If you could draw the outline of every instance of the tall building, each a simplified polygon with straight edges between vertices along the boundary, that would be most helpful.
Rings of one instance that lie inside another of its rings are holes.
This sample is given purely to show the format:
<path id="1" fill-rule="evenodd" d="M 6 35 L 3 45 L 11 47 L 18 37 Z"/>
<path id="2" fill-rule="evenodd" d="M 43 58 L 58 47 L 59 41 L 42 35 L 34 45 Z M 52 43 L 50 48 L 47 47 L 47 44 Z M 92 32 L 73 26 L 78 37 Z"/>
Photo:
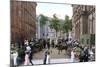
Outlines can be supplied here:
<path id="1" fill-rule="evenodd" d="M 36 28 L 38 28 L 36 30 L 37 34 L 36 32 L 36 37 L 37 39 L 44 38 L 44 34 L 45 30 L 44 31 L 44 27 L 45 26 L 41 27 L 40 22 L 41 15 L 37 16 Z"/>
<path id="2" fill-rule="evenodd" d="M 48 20 L 48 21 L 47 20 L 45 25 L 41 27 L 40 22 L 41 15 L 40 15 L 38 16 L 37 17 L 37 38 L 46 38 L 44 39 L 48 38 L 52 39 L 51 40 L 55 38 L 56 38 L 55 33 L 56 33 L 55 30 L 50 28 L 50 21 L 49 20 L 52 18 L 48 17 L 47 16 Z"/>
<path id="3" fill-rule="evenodd" d="M 96 24 L 95 19 L 95 6 L 91 5 L 72 5 L 73 9 L 73 15 L 72 19 L 73 27 L 72 32 L 73 30 L 73 35 L 74 39 L 78 40 L 78 42 L 79 40 L 81 44 L 88 45 L 95 45 L 95 22 Z"/>
<path id="4" fill-rule="evenodd" d="M 35 37 L 36 31 L 36 23 L 35 25 L 36 21 L 36 4 L 37 6 L 36 2 L 31 2 L 23 1 L 11 0 L 10 3 L 11 1 L 10 6 L 11 12 L 10 10 L 11 16 L 11 43 L 21 43 L 26 39 L 30 40 L 31 39 Z"/>

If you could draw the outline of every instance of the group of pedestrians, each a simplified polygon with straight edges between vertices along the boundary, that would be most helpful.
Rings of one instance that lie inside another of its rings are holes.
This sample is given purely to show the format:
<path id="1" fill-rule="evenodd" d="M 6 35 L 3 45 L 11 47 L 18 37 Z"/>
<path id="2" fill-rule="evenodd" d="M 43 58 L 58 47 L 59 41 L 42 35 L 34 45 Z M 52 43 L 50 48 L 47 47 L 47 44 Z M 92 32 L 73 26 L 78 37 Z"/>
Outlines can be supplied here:
<path id="1" fill-rule="evenodd" d="M 13 62 L 14 66 L 19 65 L 31 65 L 29 64 L 33 65 L 32 59 L 33 55 L 33 45 L 34 45 L 33 41 L 31 41 L 25 40 L 23 45 L 18 46 L 15 51 L 14 51 L 12 55 L 13 55 Z"/>
<path id="2" fill-rule="evenodd" d="M 71 56 L 70 54 L 71 62 L 76 62 L 76 60 L 79 62 L 85 62 L 94 61 L 95 59 L 93 51 L 88 47 L 83 47 L 85 48 L 81 48 L 80 52 L 78 57 L 76 59 L 76 54 L 77 54 L 74 49 L 75 48 L 71 48 L 71 53 L 70 51 Z"/>
<path id="3" fill-rule="evenodd" d="M 39 39 L 37 40 L 29 40 L 31 41 L 27 40 L 26 41 L 25 39 L 23 44 L 19 44 L 21 45 L 17 47 L 15 51 L 12 55 L 13 55 L 13 58 L 14 62 L 13 60 L 14 64 L 13 62 L 14 66 L 19 65 L 31 65 L 29 64 L 34 65 L 32 61 L 33 60 L 32 56 L 33 58 L 34 51 L 36 48 L 34 47 L 38 44 L 41 46 L 39 48 L 44 49 L 50 50 L 49 49 L 51 48 L 49 47 L 54 47 L 54 40 L 50 41 L 50 39 Z M 47 50 L 44 55 L 45 56 L 44 59 L 46 60 L 43 61 L 45 65 L 45 62 L 46 64 L 48 57 L 49 59 L 49 54 L 50 54 Z M 37 48 L 37 49 L 38 49 L 38 48 Z"/>
<path id="4" fill-rule="evenodd" d="M 33 54 L 32 56 L 33 52 L 33 46 L 32 42 L 30 42 L 26 41 L 26 45 L 25 43 L 26 47 L 25 54 L 25 58 L 24 65 L 29 65 L 31 62 L 31 65 L 33 65 L 32 58 Z"/>
<path id="5" fill-rule="evenodd" d="M 49 38 L 47 39 L 42 39 L 42 44 L 43 48 L 48 48 L 49 50 L 51 46 L 52 47 L 54 48 L 55 47 L 55 43 L 54 40 L 50 40 Z"/>
<path id="6" fill-rule="evenodd" d="M 90 47 L 86 47 L 82 48 L 82 49 L 79 56 L 80 62 L 84 62 L 93 61 L 92 58 L 94 54 L 92 50 L 90 49 L 88 48 Z"/>
<path id="7" fill-rule="evenodd" d="M 78 47 L 81 49 L 79 57 L 79 62 L 88 62 L 89 60 L 89 56 L 90 56 L 89 52 L 89 48 L 84 47 L 86 48 L 81 47 L 80 48 L 78 44 L 75 46 L 74 44 L 76 44 L 76 42 L 73 44 L 72 43 L 72 42 L 68 44 L 68 42 L 67 44 L 68 40 L 60 39 L 57 40 L 57 42 L 56 44 L 54 40 L 49 41 L 51 40 L 49 39 L 40 39 L 38 40 L 29 40 L 31 41 L 27 40 L 24 40 L 24 44 L 19 46 L 13 54 L 14 58 L 13 59 L 15 67 L 17 65 L 34 65 L 34 63 L 32 62 L 35 62 L 31 60 L 33 60 L 33 56 L 34 52 L 33 52 L 35 48 L 36 43 L 37 44 L 41 45 L 39 48 L 41 47 L 41 49 L 45 49 L 46 50 L 44 54 L 43 64 L 50 64 L 50 51 L 49 51 L 51 47 L 54 48 L 58 47 L 60 51 L 61 50 L 63 49 L 63 46 L 66 50 L 68 46 L 69 49 L 69 46 L 72 50 L 68 52 L 70 52 L 71 60 L 73 63 L 75 58 L 75 53 L 73 48 L 76 47 Z M 67 46 L 62 45 L 64 44 Z M 66 51 L 68 51 L 67 49 Z M 92 55 L 92 52 L 91 53 Z"/>

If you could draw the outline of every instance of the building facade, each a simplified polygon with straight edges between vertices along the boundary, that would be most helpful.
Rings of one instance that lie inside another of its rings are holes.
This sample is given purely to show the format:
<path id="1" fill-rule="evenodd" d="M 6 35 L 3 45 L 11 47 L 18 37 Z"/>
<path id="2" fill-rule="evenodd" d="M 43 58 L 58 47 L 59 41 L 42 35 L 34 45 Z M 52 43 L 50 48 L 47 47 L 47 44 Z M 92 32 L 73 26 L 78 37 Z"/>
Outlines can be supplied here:
<path id="1" fill-rule="evenodd" d="M 80 41 L 81 44 L 88 45 L 93 45 L 91 44 L 95 45 L 95 23 L 96 25 L 95 18 L 95 6 L 91 5 L 72 5 L 73 9 L 73 15 L 72 19 L 73 27 L 72 32 L 73 30 L 73 38 L 76 40 Z"/>
<path id="2" fill-rule="evenodd" d="M 50 38 L 52 40 L 56 38 L 56 34 L 55 30 L 50 28 L 50 21 L 48 21 L 52 18 L 48 17 L 47 16 L 48 20 L 47 22 L 46 20 L 46 24 L 43 26 L 40 25 L 40 21 L 41 15 L 40 15 L 38 16 L 37 17 L 37 37 L 38 39 L 43 38 L 45 39 Z"/>
<path id="3" fill-rule="evenodd" d="M 34 2 L 20 1 L 15 0 L 11 0 L 10 5 L 11 12 L 10 10 L 11 18 L 11 43 L 21 43 L 26 39 L 30 40 L 31 39 L 35 37 L 36 31 L 36 5 L 38 5 Z"/>

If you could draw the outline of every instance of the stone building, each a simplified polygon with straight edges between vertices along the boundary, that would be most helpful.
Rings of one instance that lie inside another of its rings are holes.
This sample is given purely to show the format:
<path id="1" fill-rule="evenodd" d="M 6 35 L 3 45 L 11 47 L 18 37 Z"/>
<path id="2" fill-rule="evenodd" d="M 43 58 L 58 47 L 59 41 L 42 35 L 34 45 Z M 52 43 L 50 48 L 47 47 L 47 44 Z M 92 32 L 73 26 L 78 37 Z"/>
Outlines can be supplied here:
<path id="1" fill-rule="evenodd" d="M 36 4 L 37 6 L 36 2 L 31 2 L 23 1 L 11 0 L 10 3 L 10 7 L 11 11 L 10 9 L 11 19 L 11 43 L 19 43 L 17 44 L 21 43 L 26 39 L 30 40 L 31 39 L 35 37 L 36 29 L 36 23 L 35 25 L 36 21 Z"/>
<path id="2" fill-rule="evenodd" d="M 80 41 L 81 44 L 88 45 L 95 45 L 95 22 L 96 24 L 95 19 L 95 6 L 93 5 L 72 5 L 73 9 L 73 15 L 72 19 L 73 27 L 72 32 L 73 30 L 73 38 L 76 40 Z"/>

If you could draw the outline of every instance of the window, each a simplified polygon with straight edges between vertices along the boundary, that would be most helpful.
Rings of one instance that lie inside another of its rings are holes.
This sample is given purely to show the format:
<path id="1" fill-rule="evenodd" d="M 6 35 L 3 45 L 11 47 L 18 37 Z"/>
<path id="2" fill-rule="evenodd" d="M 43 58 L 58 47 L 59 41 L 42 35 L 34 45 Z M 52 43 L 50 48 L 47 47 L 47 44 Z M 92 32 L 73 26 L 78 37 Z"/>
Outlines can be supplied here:
<path id="1" fill-rule="evenodd" d="M 89 44 L 89 39 L 87 39 L 87 44 Z"/>
<path id="2" fill-rule="evenodd" d="M 84 39 L 82 39 L 82 44 L 84 44 Z"/>
<path id="3" fill-rule="evenodd" d="M 21 16 L 21 10 L 18 11 L 18 16 Z"/>

